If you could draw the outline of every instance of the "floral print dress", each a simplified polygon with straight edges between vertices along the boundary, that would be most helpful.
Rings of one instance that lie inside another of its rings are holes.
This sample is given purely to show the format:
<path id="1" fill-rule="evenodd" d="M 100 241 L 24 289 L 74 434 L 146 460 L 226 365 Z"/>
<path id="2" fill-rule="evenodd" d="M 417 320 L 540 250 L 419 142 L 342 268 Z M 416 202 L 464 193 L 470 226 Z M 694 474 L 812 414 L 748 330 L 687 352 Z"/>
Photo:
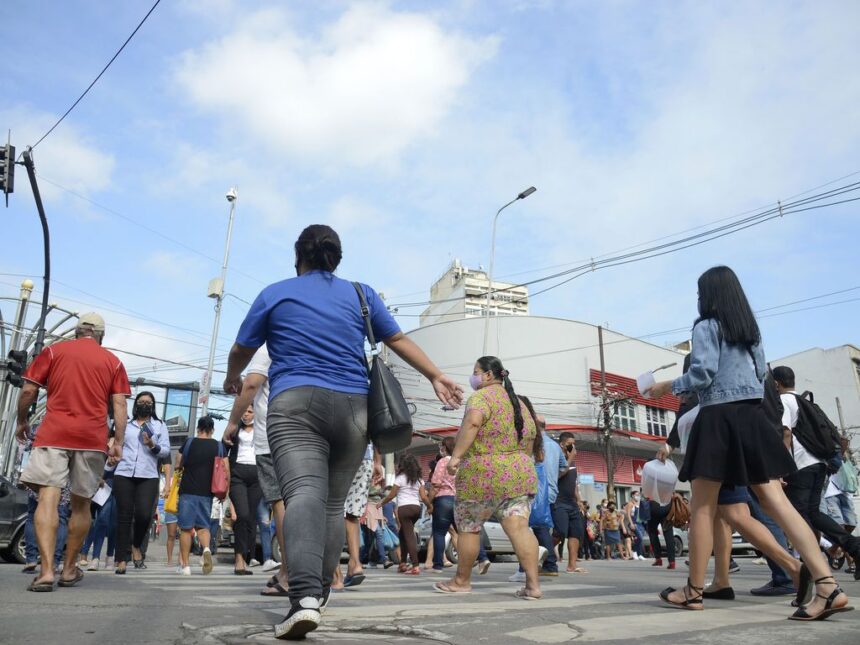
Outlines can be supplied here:
<path id="1" fill-rule="evenodd" d="M 536 438 L 535 424 L 527 408 L 520 402 L 524 423 L 522 439 L 518 441 L 514 421 L 514 411 L 506 390 L 500 385 L 492 385 L 481 389 L 473 394 L 467 402 L 466 413 L 472 410 L 479 410 L 483 415 L 484 421 L 472 445 L 464 456 L 456 476 L 456 496 L 458 500 L 474 502 L 498 502 L 523 496 L 534 496 L 537 491 L 537 477 L 533 457 L 526 452 L 527 445 Z"/>

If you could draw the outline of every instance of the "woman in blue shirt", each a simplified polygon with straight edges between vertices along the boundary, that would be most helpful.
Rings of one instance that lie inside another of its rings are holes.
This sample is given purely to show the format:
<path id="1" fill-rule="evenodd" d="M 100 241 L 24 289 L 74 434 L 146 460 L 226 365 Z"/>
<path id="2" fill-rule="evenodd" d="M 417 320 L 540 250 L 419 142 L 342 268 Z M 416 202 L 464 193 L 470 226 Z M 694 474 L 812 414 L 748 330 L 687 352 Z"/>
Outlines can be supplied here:
<path id="1" fill-rule="evenodd" d="M 269 372 L 270 394 L 267 433 L 286 508 L 285 520 L 286 554 L 289 573 L 290 612 L 274 630 L 278 638 L 299 638 L 319 625 L 321 608 L 325 607 L 344 538 L 344 500 L 367 447 L 367 361 L 364 350 L 365 330 L 359 299 L 352 283 L 333 275 L 343 256 L 338 234 L 326 225 L 311 225 L 304 230 L 295 244 L 297 277 L 272 284 L 259 294 L 242 324 L 230 354 L 224 388 L 230 394 L 241 390 L 241 374 L 258 348 L 266 342 L 272 362 Z M 462 400 L 462 388 L 443 374 L 413 341 L 403 334 L 377 293 L 371 287 L 361 284 L 370 312 L 373 334 L 430 381 L 441 402 L 456 408 Z"/>
<path id="2" fill-rule="evenodd" d="M 149 529 L 156 506 L 159 490 L 159 459 L 171 455 L 167 427 L 157 416 L 154 408 L 156 400 L 151 392 L 140 392 L 135 399 L 131 420 L 127 426 L 123 447 L 123 455 L 115 470 L 112 496 L 116 499 L 117 525 L 116 566 L 115 573 L 121 575 L 125 574 L 130 549 L 135 568 L 146 568 L 141 555 L 140 548 Z"/>
<path id="3" fill-rule="evenodd" d="M 686 586 L 677 590 L 669 588 L 660 593 L 661 599 L 673 607 L 701 610 L 706 569 L 713 547 L 713 530 L 721 488 L 750 486 L 755 492 L 764 510 L 785 531 L 805 563 L 801 571 L 798 599 L 804 601 L 814 581 L 815 596 L 808 605 L 800 607 L 790 618 L 797 620 L 819 620 L 849 609 L 847 596 L 832 577 L 812 531 L 787 499 L 779 479 L 797 469 L 783 443 L 780 424 L 769 418 L 761 405 L 767 368 L 758 325 L 736 274 L 729 267 L 719 266 L 708 270 L 698 280 L 700 316 L 693 328 L 690 368 L 680 378 L 655 384 L 648 394 L 655 399 L 671 391 L 677 395 L 697 393 L 701 408 L 692 428 L 680 477 L 682 481 L 691 481 L 690 575 Z"/>

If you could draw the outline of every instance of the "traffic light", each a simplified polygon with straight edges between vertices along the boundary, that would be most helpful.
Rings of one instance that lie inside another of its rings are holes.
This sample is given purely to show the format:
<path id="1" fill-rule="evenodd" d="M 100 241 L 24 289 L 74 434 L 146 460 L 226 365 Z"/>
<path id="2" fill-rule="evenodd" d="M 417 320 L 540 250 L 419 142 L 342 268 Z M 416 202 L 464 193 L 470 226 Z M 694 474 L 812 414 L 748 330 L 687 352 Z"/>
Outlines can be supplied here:
<path id="1" fill-rule="evenodd" d="M 22 375 L 27 363 L 28 353 L 23 350 L 10 350 L 8 354 L 6 381 L 10 383 L 13 387 L 21 387 L 23 383 Z"/>
<path id="2" fill-rule="evenodd" d="M 8 195 L 13 192 L 14 188 L 15 152 L 15 147 L 8 143 L 0 148 L 0 189 L 6 196 L 6 202 L 8 207 Z"/>

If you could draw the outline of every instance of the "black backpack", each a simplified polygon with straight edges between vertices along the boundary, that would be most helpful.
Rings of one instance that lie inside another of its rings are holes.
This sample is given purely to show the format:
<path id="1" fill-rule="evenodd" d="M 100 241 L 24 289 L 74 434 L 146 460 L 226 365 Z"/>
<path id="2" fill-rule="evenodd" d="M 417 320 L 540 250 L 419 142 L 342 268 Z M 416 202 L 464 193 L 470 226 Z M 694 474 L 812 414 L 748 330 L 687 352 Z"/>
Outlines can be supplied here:
<path id="1" fill-rule="evenodd" d="M 798 416 L 797 423 L 793 431 L 794 436 L 808 452 L 818 459 L 827 460 L 839 451 L 840 444 L 838 430 L 819 406 L 814 403 L 814 395 L 808 391 L 800 395 L 795 395 L 798 405 Z"/>

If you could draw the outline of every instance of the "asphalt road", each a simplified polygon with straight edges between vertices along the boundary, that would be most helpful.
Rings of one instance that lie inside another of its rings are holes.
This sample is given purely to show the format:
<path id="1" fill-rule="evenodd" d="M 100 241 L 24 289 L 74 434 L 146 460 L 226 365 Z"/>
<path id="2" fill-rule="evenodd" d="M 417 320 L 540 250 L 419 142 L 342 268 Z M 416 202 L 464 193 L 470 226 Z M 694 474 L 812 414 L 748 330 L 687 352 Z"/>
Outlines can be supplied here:
<path id="1" fill-rule="evenodd" d="M 486 576 L 476 577 L 472 595 L 452 596 L 432 593 L 432 583 L 445 577 L 437 575 L 401 576 L 395 570 L 369 569 L 367 578 L 361 586 L 334 595 L 320 630 L 311 634 L 307 642 L 358 643 L 415 643 L 444 642 L 460 645 L 582 642 L 605 643 L 703 644 L 708 643 L 838 643 L 847 645 L 860 642 L 860 611 L 844 614 L 822 623 L 805 624 L 788 621 L 790 598 L 763 599 L 750 596 L 747 591 L 767 580 L 767 567 L 753 565 L 750 559 L 740 559 L 742 571 L 732 577 L 739 598 L 733 602 L 708 601 L 705 612 L 689 612 L 664 608 L 656 597 L 660 588 L 684 583 L 685 567 L 673 572 L 652 568 L 649 562 L 587 562 L 588 574 L 562 574 L 557 578 L 543 578 L 545 599 L 528 603 L 513 597 L 517 585 L 506 580 L 516 567 L 513 563 L 495 563 Z M 0 564 L 0 643 L 127 644 L 174 643 L 211 645 L 272 642 L 271 627 L 285 611 L 284 599 L 265 599 L 258 594 L 266 578 L 258 568 L 254 576 L 234 577 L 230 565 L 220 564 L 208 578 L 195 569 L 193 577 L 181 577 L 155 561 L 146 571 L 131 571 L 124 577 L 106 571 L 88 573 L 79 587 L 38 594 L 24 590 L 30 578 L 20 573 L 20 565 Z M 839 581 L 860 607 L 860 583 L 843 573 Z"/>

